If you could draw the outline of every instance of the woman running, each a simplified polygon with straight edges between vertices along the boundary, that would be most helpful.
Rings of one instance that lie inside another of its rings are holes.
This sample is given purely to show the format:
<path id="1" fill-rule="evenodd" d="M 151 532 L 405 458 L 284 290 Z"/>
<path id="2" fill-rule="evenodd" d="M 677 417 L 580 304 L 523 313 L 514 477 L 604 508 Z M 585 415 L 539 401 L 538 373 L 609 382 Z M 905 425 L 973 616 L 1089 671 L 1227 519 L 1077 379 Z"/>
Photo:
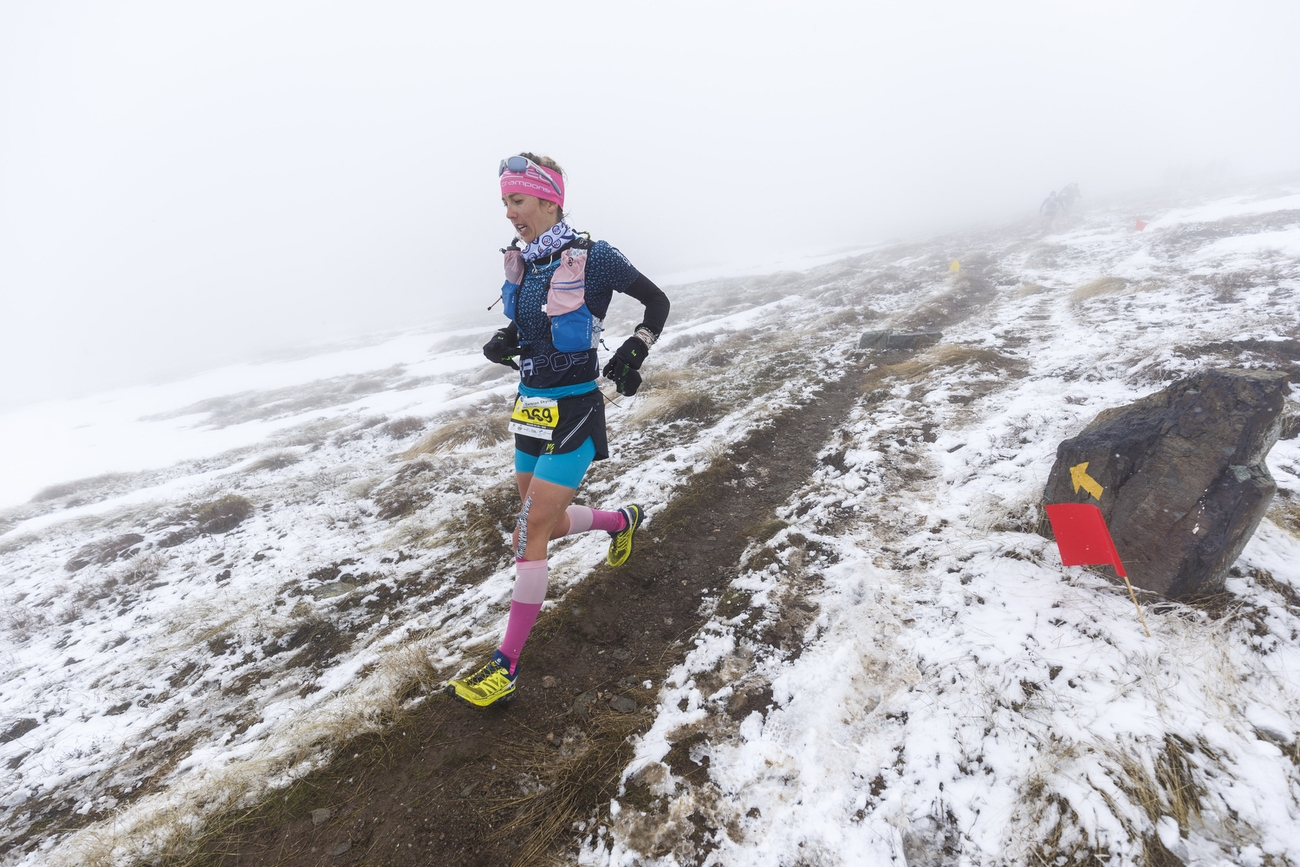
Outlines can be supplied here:
<path id="1" fill-rule="evenodd" d="M 505 253 L 504 311 L 511 324 L 497 332 L 483 349 L 487 359 L 519 369 L 521 381 L 509 425 L 515 436 L 515 469 L 522 505 L 514 535 L 516 576 L 505 637 L 490 661 L 466 678 L 449 681 L 448 692 L 476 706 L 486 707 L 514 696 L 521 650 L 542 606 L 548 583 L 547 545 L 551 539 L 594 530 L 610 533 L 608 563 L 620 567 L 632 553 L 633 538 L 644 517 L 641 506 L 631 504 L 611 513 L 571 503 L 591 461 L 608 458 L 603 397 L 596 384 L 601 326 L 614 292 L 623 292 L 645 305 L 644 319 L 600 372 L 615 383 L 619 395 L 634 395 L 642 381 L 638 370 L 664 327 L 671 305 L 663 292 L 635 269 L 616 247 L 575 232 L 564 220 L 565 180 L 555 160 L 525 152 L 500 161 L 500 188 L 506 216 L 517 236 Z"/>

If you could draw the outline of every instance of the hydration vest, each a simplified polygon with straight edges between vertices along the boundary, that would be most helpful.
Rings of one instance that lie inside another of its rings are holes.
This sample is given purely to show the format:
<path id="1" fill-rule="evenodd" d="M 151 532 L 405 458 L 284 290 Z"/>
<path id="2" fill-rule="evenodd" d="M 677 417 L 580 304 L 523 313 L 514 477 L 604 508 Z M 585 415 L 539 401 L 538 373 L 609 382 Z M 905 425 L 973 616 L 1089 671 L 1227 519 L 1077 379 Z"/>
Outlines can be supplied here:
<path id="1" fill-rule="evenodd" d="M 593 244 L 589 237 L 579 236 L 559 253 L 560 263 L 550 276 L 546 302 L 542 308 L 550 320 L 552 342 L 556 349 L 565 352 L 576 352 L 597 348 L 604 322 L 592 314 L 585 302 L 585 270 L 588 254 Z M 501 292 L 505 315 L 514 322 L 516 301 L 527 268 L 516 242 L 504 251 L 505 280 Z"/>

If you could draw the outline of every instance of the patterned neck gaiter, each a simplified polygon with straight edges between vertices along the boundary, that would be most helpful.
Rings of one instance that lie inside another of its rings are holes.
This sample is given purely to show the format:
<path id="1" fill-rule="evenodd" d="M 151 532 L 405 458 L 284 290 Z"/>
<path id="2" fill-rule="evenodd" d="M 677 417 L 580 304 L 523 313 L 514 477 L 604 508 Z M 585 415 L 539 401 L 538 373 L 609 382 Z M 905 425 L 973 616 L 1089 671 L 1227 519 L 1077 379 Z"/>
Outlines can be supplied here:
<path id="1" fill-rule="evenodd" d="M 576 232 L 564 221 L 560 221 L 532 242 L 524 246 L 520 253 L 525 262 L 531 263 L 538 259 L 548 256 L 576 238 Z"/>

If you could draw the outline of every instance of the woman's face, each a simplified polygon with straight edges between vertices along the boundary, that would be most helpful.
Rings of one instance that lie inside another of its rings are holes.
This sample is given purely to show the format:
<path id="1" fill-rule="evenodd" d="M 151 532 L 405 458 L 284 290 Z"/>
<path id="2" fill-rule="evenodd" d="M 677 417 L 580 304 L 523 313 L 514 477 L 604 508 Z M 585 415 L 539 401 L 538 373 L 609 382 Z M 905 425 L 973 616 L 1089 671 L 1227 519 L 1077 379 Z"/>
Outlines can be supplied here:
<path id="1" fill-rule="evenodd" d="M 557 207 L 556 203 L 539 199 L 530 195 L 519 193 L 510 193 L 502 198 L 506 211 L 506 217 L 522 241 L 529 244 L 557 223 Z"/>

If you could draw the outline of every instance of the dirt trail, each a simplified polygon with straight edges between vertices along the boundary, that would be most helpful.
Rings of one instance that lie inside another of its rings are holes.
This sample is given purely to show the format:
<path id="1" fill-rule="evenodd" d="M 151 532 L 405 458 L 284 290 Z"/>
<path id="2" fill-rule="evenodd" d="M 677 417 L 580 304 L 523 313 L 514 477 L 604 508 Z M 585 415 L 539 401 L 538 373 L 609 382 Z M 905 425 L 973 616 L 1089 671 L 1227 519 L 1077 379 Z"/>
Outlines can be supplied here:
<path id="1" fill-rule="evenodd" d="M 537 864 L 576 840 L 574 823 L 587 819 L 615 795 L 619 776 L 631 754 L 628 736 L 646 729 L 652 721 L 655 694 L 667 671 L 686 656 L 689 638 L 702 626 L 712 608 L 701 600 L 727 586 L 747 545 L 771 528 L 775 508 L 786 501 L 816 468 L 818 452 L 862 395 L 862 366 L 856 366 L 840 380 L 826 384 L 815 398 L 774 418 L 690 480 L 642 532 L 633 559 L 620 570 L 601 567 L 538 622 L 525 652 L 518 698 L 505 708 L 477 711 L 438 694 L 379 735 L 367 735 L 349 744 L 332 765 L 273 797 L 179 863 L 211 865 L 480 865 Z M 556 685 L 545 689 L 542 678 L 550 676 Z"/>

